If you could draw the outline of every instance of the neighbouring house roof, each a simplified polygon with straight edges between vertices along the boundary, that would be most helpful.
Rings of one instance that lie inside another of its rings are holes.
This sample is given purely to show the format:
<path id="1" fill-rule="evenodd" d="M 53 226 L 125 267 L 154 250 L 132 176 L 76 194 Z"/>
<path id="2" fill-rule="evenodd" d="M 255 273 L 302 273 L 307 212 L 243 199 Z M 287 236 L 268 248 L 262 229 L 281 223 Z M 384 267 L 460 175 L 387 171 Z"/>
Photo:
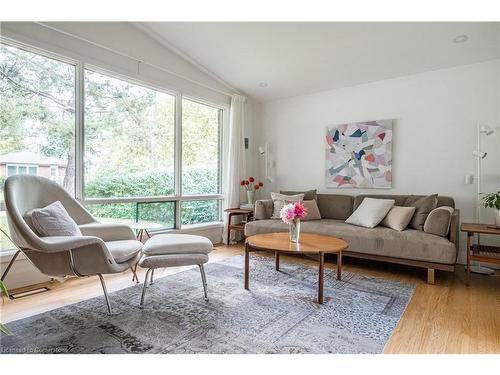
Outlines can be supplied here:
<path id="1" fill-rule="evenodd" d="M 63 167 L 67 165 L 67 161 L 56 158 L 41 155 L 24 150 L 23 151 L 0 155 L 0 164 L 20 164 L 43 165 L 55 165 Z"/>

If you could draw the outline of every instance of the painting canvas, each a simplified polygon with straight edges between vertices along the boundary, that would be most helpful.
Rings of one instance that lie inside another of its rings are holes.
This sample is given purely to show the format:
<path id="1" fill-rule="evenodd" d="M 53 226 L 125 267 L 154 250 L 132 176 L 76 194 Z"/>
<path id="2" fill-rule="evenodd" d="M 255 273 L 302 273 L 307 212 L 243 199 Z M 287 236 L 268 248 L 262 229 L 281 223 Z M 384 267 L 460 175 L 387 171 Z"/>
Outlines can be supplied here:
<path id="1" fill-rule="evenodd" d="M 326 141 L 326 169 L 325 174 L 327 187 L 344 188 L 392 188 L 392 120 L 380 120 L 374 121 L 340 124 L 327 128 Z"/>

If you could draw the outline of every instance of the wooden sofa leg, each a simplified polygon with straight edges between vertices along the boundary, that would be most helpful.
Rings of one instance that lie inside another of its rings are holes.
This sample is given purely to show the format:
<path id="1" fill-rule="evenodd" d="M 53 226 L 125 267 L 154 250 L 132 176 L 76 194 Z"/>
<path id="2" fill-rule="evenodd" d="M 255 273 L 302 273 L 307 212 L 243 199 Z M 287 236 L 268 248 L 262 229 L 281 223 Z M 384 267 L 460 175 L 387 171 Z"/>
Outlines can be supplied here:
<path id="1" fill-rule="evenodd" d="M 435 270 L 431 268 L 428 268 L 427 271 L 427 283 L 433 285 L 435 284 Z"/>

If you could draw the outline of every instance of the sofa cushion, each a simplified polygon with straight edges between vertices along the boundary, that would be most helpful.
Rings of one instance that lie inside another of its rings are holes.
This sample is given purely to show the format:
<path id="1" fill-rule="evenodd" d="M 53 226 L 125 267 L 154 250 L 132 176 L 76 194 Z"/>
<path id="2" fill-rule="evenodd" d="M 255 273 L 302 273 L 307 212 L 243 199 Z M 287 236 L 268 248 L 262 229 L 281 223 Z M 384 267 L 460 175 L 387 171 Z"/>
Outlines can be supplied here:
<path id="1" fill-rule="evenodd" d="M 274 207 L 272 199 L 266 199 L 264 200 L 258 200 L 255 202 L 254 209 L 254 216 L 255 220 L 270 219 L 273 213 L 273 207 Z"/>
<path id="2" fill-rule="evenodd" d="M 346 221 L 346 223 L 369 228 L 373 228 L 379 224 L 384 218 L 390 210 L 394 205 L 394 200 L 388 199 L 383 199 L 365 198 L 363 201 L 353 213 Z"/>
<path id="3" fill-rule="evenodd" d="M 273 215 L 270 217 L 274 219 L 279 219 L 280 217 L 280 212 L 283 207 L 287 204 L 293 202 L 302 201 L 304 197 L 304 194 L 302 193 L 294 195 L 288 195 L 272 192 L 270 193 L 273 201 Z"/>
<path id="4" fill-rule="evenodd" d="M 325 219 L 332 219 L 345 220 L 352 214 L 353 210 L 353 203 L 354 197 L 349 195 L 331 194 L 318 194 L 318 198 L 317 201 L 319 210 L 322 218 Z"/>
<path id="5" fill-rule="evenodd" d="M 405 259 L 446 264 L 454 264 L 456 260 L 456 249 L 454 244 L 443 237 L 433 235 L 414 229 L 410 229 L 400 232 L 385 227 L 365 228 L 347 224 L 340 220 L 334 220 L 322 219 L 322 220 L 302 222 L 301 231 L 334 236 L 346 240 L 350 246 L 346 251 Z M 245 227 L 245 234 L 248 236 L 261 233 L 280 232 L 288 232 L 288 226 L 280 220 L 271 220 L 250 221 Z"/>
<path id="6" fill-rule="evenodd" d="M 415 207 L 409 207 L 394 206 L 387 214 L 380 224 L 383 226 L 399 231 L 403 230 L 407 227 L 413 216 L 416 209 Z"/>
<path id="7" fill-rule="evenodd" d="M 362 194 L 354 197 L 353 210 L 356 210 L 363 201 L 365 198 L 384 199 L 389 199 L 394 200 L 395 204 L 393 205 L 398 206 L 403 206 L 405 201 L 408 197 L 408 195 L 400 195 L 378 194 Z"/>
<path id="8" fill-rule="evenodd" d="M 284 195 L 291 195 L 304 194 L 304 200 L 317 200 L 317 191 L 315 188 L 314 190 L 300 191 L 285 191 L 281 190 L 280 193 Z"/>
<path id="9" fill-rule="evenodd" d="M 322 219 L 317 205 L 316 200 L 303 200 L 302 203 L 307 212 L 307 214 L 304 219 L 301 220 L 303 221 L 318 220 Z"/>
<path id="10" fill-rule="evenodd" d="M 437 194 L 427 196 L 423 197 L 415 196 L 410 196 L 405 200 L 404 206 L 411 207 L 416 207 L 416 210 L 411 221 L 408 226 L 414 229 L 422 230 L 427 217 L 432 210 L 436 208 L 438 200 L 437 199 Z"/>
<path id="11" fill-rule="evenodd" d="M 443 206 L 433 209 L 427 217 L 423 228 L 424 232 L 444 237 L 448 235 L 452 215 L 455 208 Z"/>

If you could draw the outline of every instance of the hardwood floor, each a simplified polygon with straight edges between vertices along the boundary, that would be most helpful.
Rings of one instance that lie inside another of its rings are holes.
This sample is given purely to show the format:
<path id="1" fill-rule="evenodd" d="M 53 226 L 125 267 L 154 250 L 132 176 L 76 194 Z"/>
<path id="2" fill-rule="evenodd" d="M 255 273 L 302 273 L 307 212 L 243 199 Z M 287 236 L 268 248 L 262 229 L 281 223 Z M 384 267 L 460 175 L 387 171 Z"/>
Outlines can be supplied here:
<path id="1" fill-rule="evenodd" d="M 382 263 L 357 260 L 346 258 L 343 265 L 344 270 L 382 278 L 415 283 L 417 286 L 415 294 L 391 338 L 385 348 L 385 353 L 500 353 L 500 275 L 488 276 L 472 275 L 470 288 L 464 285 L 465 272 L 459 265 L 455 273 L 436 272 L 436 285 L 428 285 L 425 281 L 426 271 L 419 269 Z M 0 317 L 2 322 L 9 322 L 103 294 L 97 277 L 80 279 L 74 278 L 62 283 L 56 282 L 39 285 L 47 285 L 51 290 L 44 293 L 14 300 L 3 299 Z M 105 276 L 109 292 L 132 286 L 132 273 L 128 272 L 122 274 Z M 210 262 L 215 262 L 244 252 L 242 245 L 227 246 L 220 245 L 210 254 Z M 281 256 L 282 262 L 296 262 L 304 264 L 316 264 L 313 260 L 300 257 Z M 166 276 L 183 270 L 190 267 L 177 267 L 155 271 L 155 278 Z M 335 267 L 334 261 L 327 259 L 324 267 Z M 139 279 L 143 280 L 145 271 L 139 270 Z M 262 255 L 272 256 L 263 252 Z"/>

